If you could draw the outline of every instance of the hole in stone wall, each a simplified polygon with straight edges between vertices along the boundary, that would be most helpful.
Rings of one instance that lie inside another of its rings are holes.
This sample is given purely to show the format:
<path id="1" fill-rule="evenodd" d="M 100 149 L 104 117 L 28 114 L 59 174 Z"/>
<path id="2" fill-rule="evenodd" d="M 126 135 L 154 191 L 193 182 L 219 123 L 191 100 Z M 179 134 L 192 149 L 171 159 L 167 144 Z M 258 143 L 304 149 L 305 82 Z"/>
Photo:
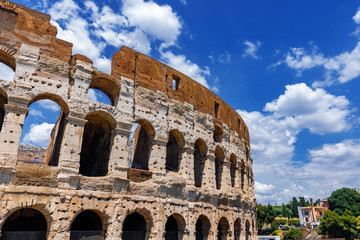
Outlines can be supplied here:
<path id="1" fill-rule="evenodd" d="M 218 225 L 218 230 L 217 228 L 218 234 L 217 233 L 218 240 L 220 240 L 227 239 L 228 231 L 229 231 L 229 227 L 230 227 L 228 222 L 226 218 L 222 217 L 219 222 Z"/>
<path id="2" fill-rule="evenodd" d="M 218 102 L 214 102 L 214 115 L 216 119 L 218 117 L 219 107 L 219 103 Z"/>
<path id="3" fill-rule="evenodd" d="M 105 117 L 101 116 L 99 112 L 94 112 L 89 114 L 86 118 L 88 122 L 85 124 L 81 151 L 80 158 L 80 168 L 79 173 L 85 176 L 105 176 L 108 172 L 108 165 L 111 149 L 113 135 L 112 132 L 116 123 L 110 123 Z"/>
<path id="4" fill-rule="evenodd" d="M 236 221 L 234 223 L 234 239 L 236 240 L 240 240 L 241 230 L 241 226 L 240 219 L 236 219 Z"/>
<path id="5" fill-rule="evenodd" d="M 47 222 L 43 214 L 38 211 L 34 209 L 28 208 L 23 208 L 16 211 L 9 216 L 6 220 L 2 228 L 2 234 L 1 239 L 15 239 L 13 240 L 34 239 L 45 240 L 47 232 Z"/>
<path id="6" fill-rule="evenodd" d="M 220 149 L 222 148 L 217 147 L 215 151 L 215 172 L 216 184 L 216 188 L 219 189 L 221 188 L 222 175 L 223 169 L 223 162 L 225 157 L 224 152 Z"/>
<path id="7" fill-rule="evenodd" d="M 13 69 L 7 65 L 3 63 L 0 60 L 0 80 L 2 80 L 9 81 L 9 82 L 13 81 L 15 73 Z"/>
<path id="8" fill-rule="evenodd" d="M 245 234 L 245 240 L 249 240 L 250 234 L 250 224 L 249 220 L 246 220 L 245 229 L 246 233 Z"/>
<path id="9" fill-rule="evenodd" d="M 170 131 L 166 150 L 166 169 L 170 171 L 178 172 L 182 154 L 182 149 L 184 145 L 184 140 L 180 132 L 176 131 Z"/>
<path id="10" fill-rule="evenodd" d="M 1 132 L 5 116 L 5 104 L 7 104 L 7 98 L 1 94 L 1 90 L 0 93 L 0 132 Z"/>
<path id="11" fill-rule="evenodd" d="M 88 99 L 94 101 L 106 104 L 108 105 L 112 105 L 112 99 L 111 101 L 110 97 L 100 90 L 91 88 L 89 88 L 88 91 Z"/>
<path id="12" fill-rule="evenodd" d="M 152 138 L 151 140 L 152 133 L 151 129 L 147 130 L 148 125 L 144 124 L 134 123 L 132 127 L 132 132 L 129 138 L 128 147 L 129 145 L 129 161 L 131 164 L 131 168 L 146 170 L 148 170 L 148 164 L 150 155 Z"/>
<path id="13" fill-rule="evenodd" d="M 93 211 L 89 210 L 85 210 L 78 215 L 76 217 L 71 225 L 71 229 L 70 240 L 91 239 L 104 239 L 103 223 L 102 222 L 98 214 Z"/>
<path id="14" fill-rule="evenodd" d="M 49 99 L 45 96 L 38 96 L 30 102 L 29 111 L 25 119 L 18 154 L 19 161 L 25 161 L 23 162 L 33 163 L 35 158 L 39 159 L 38 163 L 57 166 L 59 157 L 61 144 L 63 139 L 66 122 L 66 118 L 65 109 L 61 107 L 58 103 Z"/>
<path id="15" fill-rule="evenodd" d="M 206 216 L 202 215 L 197 219 L 196 226 L 196 240 L 207 240 L 208 238 L 210 227 L 211 226 L 210 223 L 209 219 Z"/>
<path id="16" fill-rule="evenodd" d="M 213 137 L 215 142 L 221 142 L 221 141 L 223 137 L 223 131 L 221 127 L 217 125 L 215 125 L 214 128 Z"/>
<path id="17" fill-rule="evenodd" d="M 146 222 L 144 218 L 141 214 L 135 212 L 127 216 L 124 222 L 123 226 L 123 230 L 122 239 L 125 240 L 144 240 L 146 235 Z"/>
<path id="18" fill-rule="evenodd" d="M 205 142 L 199 139 L 195 142 L 194 161 L 194 174 L 195 186 L 197 187 L 201 187 L 203 175 L 204 167 L 205 165 L 207 148 Z"/>
<path id="19" fill-rule="evenodd" d="M 180 80 L 180 78 L 174 75 L 173 74 L 172 83 L 172 89 L 175 90 L 179 90 Z"/>
<path id="20" fill-rule="evenodd" d="M 235 186 L 236 170 L 237 169 L 236 158 L 233 153 L 230 157 L 230 170 L 231 186 L 233 187 Z"/>

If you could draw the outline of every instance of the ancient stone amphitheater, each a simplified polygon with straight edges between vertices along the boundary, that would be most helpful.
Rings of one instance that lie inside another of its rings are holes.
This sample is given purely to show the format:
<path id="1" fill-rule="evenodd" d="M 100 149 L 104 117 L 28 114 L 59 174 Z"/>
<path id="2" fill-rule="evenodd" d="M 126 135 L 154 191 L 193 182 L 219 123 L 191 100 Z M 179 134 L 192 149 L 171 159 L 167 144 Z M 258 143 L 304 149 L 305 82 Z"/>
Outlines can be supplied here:
<path id="1" fill-rule="evenodd" d="M 56 38 L 57 29 L 49 23 L 49 16 L 5 0 L 0 0 L 0 61 L 16 71 L 12 82 L 0 80 L 0 218 L 1 240 L 14 239 L 207 239 L 257 239 L 256 214 L 256 205 L 248 129 L 240 116 L 227 104 L 216 95 L 192 79 L 162 63 L 124 46 L 112 56 L 111 76 L 94 68 L 91 60 L 81 54 L 72 55 L 72 44 Z M 53 100 L 61 107 L 61 114 L 53 130 L 48 148 L 20 146 L 20 139 L 24 122 L 28 116 L 29 105 L 43 99 Z M 88 89 L 98 89 L 107 95 L 111 101 L 110 105 L 88 99 Z"/>

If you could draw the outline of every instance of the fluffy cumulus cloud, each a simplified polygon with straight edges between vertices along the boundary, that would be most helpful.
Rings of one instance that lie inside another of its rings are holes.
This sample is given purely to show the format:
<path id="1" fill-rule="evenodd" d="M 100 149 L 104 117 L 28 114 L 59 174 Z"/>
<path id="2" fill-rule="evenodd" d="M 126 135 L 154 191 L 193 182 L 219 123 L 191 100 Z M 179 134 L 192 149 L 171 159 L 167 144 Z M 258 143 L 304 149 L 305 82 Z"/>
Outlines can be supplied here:
<path id="1" fill-rule="evenodd" d="M 45 122 L 41 124 L 32 124 L 30 127 L 30 131 L 25 135 L 21 144 L 26 145 L 32 145 L 46 147 L 50 140 L 51 136 L 51 132 L 54 127 L 54 124 L 50 124 Z"/>
<path id="2" fill-rule="evenodd" d="M 255 159 L 253 168 L 256 179 L 256 192 L 259 202 L 286 202 L 293 196 L 298 196 L 303 195 L 306 187 L 309 196 L 320 196 L 315 187 L 310 189 L 314 191 L 308 191 L 308 185 L 312 181 L 321 179 L 323 173 L 319 171 L 315 174 L 316 170 L 310 172 L 313 161 L 299 166 L 293 159 L 297 137 L 300 132 L 307 129 L 314 134 L 324 134 L 345 131 L 349 129 L 351 125 L 351 116 L 352 110 L 349 102 L 344 96 L 335 96 L 328 93 L 322 89 L 312 89 L 303 83 L 286 86 L 285 92 L 275 100 L 266 104 L 263 112 L 249 112 L 242 110 L 237 111 L 243 118 L 249 128 L 251 139 L 252 156 Z M 309 153 L 310 161 L 315 155 L 311 152 Z M 272 181 L 273 186 L 264 184 Z"/>
<path id="3" fill-rule="evenodd" d="M 258 56 L 257 55 L 258 50 L 261 46 L 261 42 L 259 41 L 253 42 L 246 40 L 245 40 L 243 44 L 245 45 L 245 49 L 244 52 L 243 57 L 249 56 L 255 59 L 257 59 L 260 57 Z"/>
<path id="4" fill-rule="evenodd" d="M 284 59 L 281 60 L 274 64 L 270 65 L 270 67 L 275 67 L 281 64 L 284 64 L 290 68 L 296 70 L 297 75 L 301 75 L 302 71 L 318 67 L 322 67 L 325 71 L 323 79 L 319 81 L 314 81 L 312 87 L 319 87 L 330 86 L 337 83 L 345 83 L 359 77 L 360 75 L 360 40 L 356 45 L 353 50 L 344 52 L 332 57 L 326 57 L 321 53 L 319 53 L 318 48 L 311 43 L 311 50 L 307 50 L 304 48 L 291 48 L 285 55 Z M 353 19 L 356 24 L 360 24 L 360 10 L 358 10 Z M 351 34 L 360 37 L 360 27 L 357 27 L 355 31 Z"/>
<path id="5" fill-rule="evenodd" d="M 208 88 L 209 86 L 206 79 L 209 75 L 209 70 L 207 67 L 201 68 L 197 64 L 193 63 L 183 55 L 175 55 L 168 48 L 176 45 L 177 40 L 181 32 L 183 23 L 180 18 L 170 5 L 165 4 L 161 5 L 153 1 L 135 0 L 121 0 L 122 4 L 120 12 L 116 12 L 107 5 L 101 6 L 90 0 L 85 1 L 83 7 L 72 0 L 60 0 L 52 6 L 49 12 L 52 18 L 52 24 L 56 26 L 58 30 L 58 37 L 74 44 L 73 52 L 85 55 L 92 59 L 96 67 L 105 72 L 110 73 L 111 69 L 111 60 L 105 54 L 106 46 L 112 46 L 118 48 L 125 45 L 130 47 L 145 54 L 150 55 L 153 49 L 160 50 L 161 59 L 166 63 L 190 76 Z M 223 60 L 227 61 L 228 56 L 224 56 Z M 187 2 L 182 0 L 183 5 Z"/>
<path id="6" fill-rule="evenodd" d="M 61 109 L 59 105 L 53 101 L 46 99 L 42 100 L 37 101 L 37 103 L 42 107 L 48 110 L 55 111 L 60 111 L 60 109 Z"/>
<path id="7" fill-rule="evenodd" d="M 0 63 L 0 80 L 11 81 L 13 80 L 14 76 L 14 72 L 11 68 L 6 65 L 2 63 Z"/>

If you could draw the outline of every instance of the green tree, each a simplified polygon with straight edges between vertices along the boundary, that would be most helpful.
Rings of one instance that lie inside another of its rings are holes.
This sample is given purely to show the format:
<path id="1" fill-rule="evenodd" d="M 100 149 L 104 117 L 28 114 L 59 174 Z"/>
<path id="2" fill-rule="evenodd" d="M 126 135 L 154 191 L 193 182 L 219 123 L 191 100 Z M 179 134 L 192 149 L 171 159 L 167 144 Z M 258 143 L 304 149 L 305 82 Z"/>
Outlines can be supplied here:
<path id="1" fill-rule="evenodd" d="M 329 208 L 331 210 L 337 212 L 340 216 L 344 213 L 346 209 L 350 210 L 354 213 L 355 217 L 360 215 L 360 195 L 357 191 L 347 188 L 342 188 L 332 192 L 331 196 L 328 198 Z"/>
<path id="2" fill-rule="evenodd" d="M 300 217 L 298 215 L 298 209 L 299 203 L 296 197 L 293 197 L 293 199 L 291 203 L 291 205 L 292 217 L 296 217 L 296 218 Z"/>
<path id="3" fill-rule="evenodd" d="M 258 204 L 257 207 L 257 214 L 258 230 L 262 230 L 261 229 L 264 224 L 272 223 L 274 220 L 275 216 L 275 212 L 273 207 L 269 204 L 268 206 L 264 206 L 260 204 Z"/>
<path id="4" fill-rule="evenodd" d="M 303 235 L 302 237 L 302 231 L 300 229 L 296 228 L 291 228 L 285 236 L 284 239 L 302 239 Z"/>
<path id="5" fill-rule="evenodd" d="M 303 207 L 307 206 L 307 204 L 304 197 L 299 197 L 299 206 Z"/>

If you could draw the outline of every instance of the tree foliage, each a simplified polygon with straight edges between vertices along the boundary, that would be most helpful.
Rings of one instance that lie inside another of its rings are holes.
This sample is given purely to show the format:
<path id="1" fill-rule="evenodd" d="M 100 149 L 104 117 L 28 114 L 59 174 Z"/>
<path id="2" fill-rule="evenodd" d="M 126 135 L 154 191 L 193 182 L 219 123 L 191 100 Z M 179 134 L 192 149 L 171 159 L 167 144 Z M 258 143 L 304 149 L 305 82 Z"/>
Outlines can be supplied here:
<path id="1" fill-rule="evenodd" d="M 266 224 L 272 223 L 275 217 L 275 212 L 273 206 L 272 206 L 269 204 L 268 206 L 264 206 L 260 204 L 258 204 L 257 207 L 257 216 L 258 226 L 258 230 L 260 230 L 263 225 Z"/>
<path id="2" fill-rule="evenodd" d="M 357 191 L 347 188 L 343 188 L 338 190 L 334 191 L 328 199 L 329 207 L 330 210 L 334 211 L 340 215 L 342 215 L 345 211 L 346 210 L 350 210 L 354 213 L 355 217 L 360 215 L 360 195 Z"/>
<path id="3" fill-rule="evenodd" d="M 302 239 L 303 236 L 301 235 L 303 235 L 301 230 L 297 228 L 291 228 L 285 236 L 284 239 Z"/>

